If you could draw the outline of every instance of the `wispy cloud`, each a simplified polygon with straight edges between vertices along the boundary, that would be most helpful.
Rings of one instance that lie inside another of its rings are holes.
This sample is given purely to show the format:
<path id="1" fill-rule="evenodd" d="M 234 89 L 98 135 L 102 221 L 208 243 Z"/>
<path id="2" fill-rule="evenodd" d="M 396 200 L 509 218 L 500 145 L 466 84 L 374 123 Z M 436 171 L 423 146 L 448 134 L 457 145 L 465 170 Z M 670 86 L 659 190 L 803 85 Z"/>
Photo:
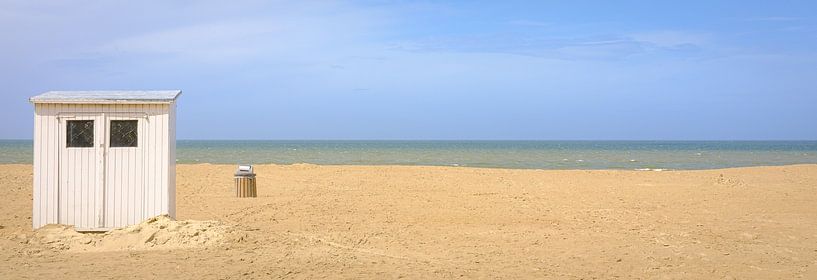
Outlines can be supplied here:
<path id="1" fill-rule="evenodd" d="M 689 32 L 673 31 L 656 31 L 630 34 L 590 36 L 586 37 L 569 37 L 507 33 L 487 35 L 437 37 L 398 43 L 394 48 L 406 51 L 415 51 L 489 53 L 502 53 L 518 55 L 533 56 L 555 59 L 616 59 L 625 58 L 633 55 L 654 52 L 674 52 L 681 51 L 688 55 L 691 50 L 704 48 L 709 42 L 706 35 Z"/>
<path id="2" fill-rule="evenodd" d="M 744 18 L 743 21 L 766 22 L 787 22 L 800 21 L 805 19 L 800 17 L 777 16 L 776 16 L 769 16 L 765 17 L 760 17 Z"/>
<path id="3" fill-rule="evenodd" d="M 312 61 L 354 54 L 354 50 L 367 46 L 371 41 L 367 37 L 381 31 L 387 24 L 388 18 L 377 9 L 362 9 L 341 3 L 327 2 L 323 5 L 305 5 L 309 7 L 279 7 L 271 12 L 252 16 L 212 18 L 181 23 L 165 24 L 150 28 L 142 28 L 130 33 L 112 34 L 75 51 L 65 50 L 51 59 L 56 62 L 89 60 L 94 61 L 103 58 L 137 58 L 143 62 L 152 58 L 166 62 L 205 63 L 242 63 L 261 60 L 296 61 Z"/>
<path id="4" fill-rule="evenodd" d="M 128 54 L 168 54 L 233 59 L 249 55 L 264 47 L 273 47 L 274 45 L 258 45 L 258 43 L 270 42 L 276 32 L 280 32 L 284 27 L 275 22 L 265 21 L 239 21 L 237 22 L 228 22 L 208 23 L 161 30 L 113 40 L 99 47 L 97 51 L 105 53 Z"/>
<path id="5" fill-rule="evenodd" d="M 709 36 L 704 34 L 691 32 L 677 31 L 654 31 L 652 32 L 646 32 L 630 34 L 628 37 L 637 42 L 663 48 L 672 48 L 682 46 L 701 46 L 707 44 L 709 41 Z"/>
<path id="6" fill-rule="evenodd" d="M 511 25 L 520 26 L 541 27 L 546 27 L 553 26 L 553 24 L 545 22 L 532 20 L 511 20 L 513 21 L 508 21 L 507 24 Z"/>

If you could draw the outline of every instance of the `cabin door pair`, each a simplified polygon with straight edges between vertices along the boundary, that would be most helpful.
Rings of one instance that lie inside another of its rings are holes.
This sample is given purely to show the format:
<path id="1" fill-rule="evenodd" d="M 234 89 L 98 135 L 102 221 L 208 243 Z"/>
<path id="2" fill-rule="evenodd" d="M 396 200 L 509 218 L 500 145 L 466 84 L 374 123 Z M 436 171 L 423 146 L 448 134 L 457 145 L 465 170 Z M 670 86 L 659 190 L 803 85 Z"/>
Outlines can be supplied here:
<path id="1" fill-rule="evenodd" d="M 121 227 L 140 222 L 143 197 L 143 160 L 144 154 L 142 141 L 145 137 L 147 119 L 129 114 L 80 114 L 60 117 L 59 134 L 59 166 L 58 211 L 59 223 L 75 225 L 77 229 L 97 229 Z"/>

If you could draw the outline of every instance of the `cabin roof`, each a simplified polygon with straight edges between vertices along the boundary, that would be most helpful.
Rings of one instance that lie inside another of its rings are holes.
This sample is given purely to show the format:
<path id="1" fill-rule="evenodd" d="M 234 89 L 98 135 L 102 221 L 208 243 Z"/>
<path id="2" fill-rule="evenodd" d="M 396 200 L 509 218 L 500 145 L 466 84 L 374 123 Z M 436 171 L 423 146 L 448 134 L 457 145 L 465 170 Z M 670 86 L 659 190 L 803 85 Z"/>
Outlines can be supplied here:
<path id="1" fill-rule="evenodd" d="M 33 97 L 28 100 L 33 103 L 70 103 L 75 104 L 79 103 L 96 104 L 165 104 L 174 102 L 181 93 L 181 90 L 161 90 L 157 91 L 49 91 Z"/>

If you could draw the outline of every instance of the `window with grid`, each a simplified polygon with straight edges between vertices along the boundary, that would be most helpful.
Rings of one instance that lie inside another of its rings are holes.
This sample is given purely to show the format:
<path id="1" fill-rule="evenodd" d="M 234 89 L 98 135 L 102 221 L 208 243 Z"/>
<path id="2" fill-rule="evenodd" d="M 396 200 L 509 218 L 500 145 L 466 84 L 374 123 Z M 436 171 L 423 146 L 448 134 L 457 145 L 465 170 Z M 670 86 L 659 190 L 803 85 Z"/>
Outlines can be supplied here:
<path id="1" fill-rule="evenodd" d="M 138 143 L 138 120 L 112 120 L 110 124 L 110 147 L 137 147 Z"/>
<path id="2" fill-rule="evenodd" d="M 67 147 L 81 148 L 84 147 L 94 147 L 94 120 L 69 120 L 66 125 Z"/>

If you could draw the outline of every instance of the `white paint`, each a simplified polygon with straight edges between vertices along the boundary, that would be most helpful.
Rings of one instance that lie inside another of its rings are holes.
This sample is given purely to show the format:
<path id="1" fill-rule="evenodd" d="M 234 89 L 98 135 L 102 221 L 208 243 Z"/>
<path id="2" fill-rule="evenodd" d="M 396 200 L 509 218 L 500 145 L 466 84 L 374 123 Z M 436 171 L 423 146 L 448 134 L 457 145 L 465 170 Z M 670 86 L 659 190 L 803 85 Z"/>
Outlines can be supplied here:
<path id="1" fill-rule="evenodd" d="M 170 90 L 166 91 L 51 91 L 29 98 L 32 103 L 77 104 L 143 104 L 166 103 L 171 103 L 177 98 L 181 91 L 177 90 Z"/>
<path id="2" fill-rule="evenodd" d="M 32 98 L 35 110 L 34 149 L 33 227 L 38 228 L 47 224 L 68 224 L 86 230 L 116 228 L 135 224 L 150 217 L 165 214 L 175 218 L 175 96 L 171 101 L 163 100 L 146 104 L 144 99 L 130 103 L 120 100 L 116 103 L 94 103 L 84 104 L 69 100 L 65 103 L 39 102 Z M 66 125 L 68 120 L 94 120 L 94 146 L 89 148 L 66 148 Z M 109 147 L 109 132 L 111 120 L 138 120 L 138 134 L 137 147 Z M 61 91 L 63 95 L 71 95 Z"/>

